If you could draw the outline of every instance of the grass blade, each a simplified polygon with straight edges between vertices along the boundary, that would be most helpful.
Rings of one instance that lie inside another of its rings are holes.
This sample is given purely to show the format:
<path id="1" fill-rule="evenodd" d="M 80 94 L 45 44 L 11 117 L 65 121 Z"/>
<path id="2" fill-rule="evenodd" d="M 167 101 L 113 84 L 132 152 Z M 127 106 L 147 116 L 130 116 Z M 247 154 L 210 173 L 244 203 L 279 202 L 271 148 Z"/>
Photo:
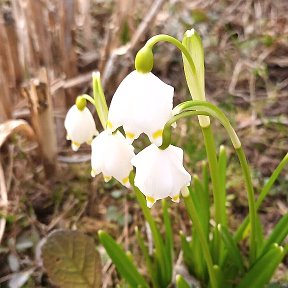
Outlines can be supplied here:
<path id="1" fill-rule="evenodd" d="M 193 175 L 193 179 L 192 181 L 194 185 L 193 184 L 193 188 L 191 191 L 191 195 L 196 206 L 197 211 L 204 231 L 207 238 L 208 239 L 209 234 L 210 208 L 210 204 L 209 193 L 206 192 L 208 191 L 204 191 L 203 187 L 197 175 Z"/>
<path id="2" fill-rule="evenodd" d="M 209 205 L 207 208 L 209 201 L 204 193 L 201 183 L 198 177 L 195 174 L 193 177 L 193 189 L 191 186 L 190 194 L 195 204 L 195 206 L 205 237 L 208 242 L 209 234 Z M 202 280 L 206 278 L 207 273 L 205 260 L 204 260 L 201 248 L 201 241 L 199 237 L 197 229 L 196 230 L 194 226 L 192 229 L 192 238 L 191 247 L 193 258 L 193 269 L 196 277 Z"/>
<path id="3" fill-rule="evenodd" d="M 230 233 L 226 227 L 220 225 L 219 224 L 217 228 L 221 236 L 226 248 L 228 253 L 240 272 L 242 272 L 244 271 L 244 267 L 240 251 L 239 250 L 235 241 Z"/>
<path id="4" fill-rule="evenodd" d="M 208 163 L 207 161 L 203 161 L 202 164 L 202 181 L 203 185 L 204 193 L 208 194 L 209 197 L 209 180 L 210 182 L 209 171 Z"/>
<path id="5" fill-rule="evenodd" d="M 176 287 L 179 288 L 190 288 L 190 286 L 189 285 L 181 275 L 177 275 L 176 278 Z"/>
<path id="6" fill-rule="evenodd" d="M 260 194 L 256 202 L 256 210 L 258 210 L 262 203 L 265 198 L 269 192 L 274 183 L 284 168 L 288 163 L 288 153 L 287 153 L 279 164 L 274 171 L 267 182 L 264 186 L 260 193 Z M 243 234 L 250 221 L 249 220 L 249 216 L 247 216 L 240 226 L 236 232 L 234 236 L 234 238 L 238 243 L 242 238 Z"/>
<path id="7" fill-rule="evenodd" d="M 264 241 L 264 234 L 262 224 L 260 218 L 258 214 L 256 214 L 256 240 L 257 244 L 256 251 L 257 249 L 256 254 L 258 255 L 261 253 L 259 253 L 262 249 Z"/>
<path id="8" fill-rule="evenodd" d="M 147 271 L 149 272 L 152 283 L 154 288 L 160 287 L 159 286 L 159 284 L 157 284 L 157 272 L 154 268 L 153 270 L 153 266 L 150 255 L 149 254 L 148 249 L 144 242 L 144 240 L 137 226 L 135 229 L 135 231 L 137 240 L 141 251 L 144 257 L 146 263 Z"/>
<path id="9" fill-rule="evenodd" d="M 288 214 L 286 214 L 286 215 L 282 217 L 278 223 L 277 223 L 269 237 L 266 241 L 263 248 L 261 252 L 261 256 L 262 255 L 267 252 L 273 243 L 277 243 L 279 246 L 288 234 Z"/>
<path id="10" fill-rule="evenodd" d="M 258 259 L 255 263 L 243 278 L 237 288 L 245 288 L 249 287 L 258 288 L 263 288 L 270 280 L 279 264 L 280 264 L 285 254 L 284 248 L 278 245 L 279 244 L 274 244 L 272 248 L 268 252 Z"/>
<path id="11" fill-rule="evenodd" d="M 227 222 L 226 203 L 226 180 L 227 160 L 227 155 L 225 147 L 222 145 L 220 146 L 219 155 L 218 165 L 219 173 L 219 183 L 221 195 L 221 199 L 222 209 L 221 208 L 222 223 L 226 228 L 227 226 Z"/>
<path id="12" fill-rule="evenodd" d="M 103 231 L 99 231 L 99 238 L 106 251 L 112 260 L 116 267 L 120 275 L 133 287 L 149 287 L 146 281 L 138 271 L 136 267 L 129 257 L 128 257 L 123 249 L 110 235 Z"/>
<path id="13" fill-rule="evenodd" d="M 181 230 L 180 232 L 181 246 L 182 253 L 183 251 L 183 256 L 184 262 L 186 265 L 188 269 L 191 274 L 195 274 L 194 267 L 194 259 L 192 250 L 190 244 L 186 238 L 186 237 Z"/>
<path id="14" fill-rule="evenodd" d="M 171 221 L 170 216 L 168 210 L 168 206 L 166 200 L 162 200 L 163 217 L 164 221 L 166 238 L 165 247 L 165 249 L 167 257 L 167 262 L 168 274 L 170 279 L 172 278 L 173 266 L 173 236 L 172 232 Z"/>
<path id="15" fill-rule="evenodd" d="M 164 286 L 168 286 L 171 281 L 170 275 L 166 272 L 168 271 L 166 265 L 167 261 L 167 257 L 163 240 L 158 228 L 157 227 L 153 217 L 149 208 L 147 207 L 145 198 L 141 191 L 134 184 L 135 172 L 131 173 L 129 179 L 135 193 L 138 202 L 141 208 L 145 218 L 149 225 L 151 230 L 155 247 L 155 253 L 158 264 L 157 266 L 160 268 L 158 272 L 158 278 L 161 279 L 161 284 Z"/>

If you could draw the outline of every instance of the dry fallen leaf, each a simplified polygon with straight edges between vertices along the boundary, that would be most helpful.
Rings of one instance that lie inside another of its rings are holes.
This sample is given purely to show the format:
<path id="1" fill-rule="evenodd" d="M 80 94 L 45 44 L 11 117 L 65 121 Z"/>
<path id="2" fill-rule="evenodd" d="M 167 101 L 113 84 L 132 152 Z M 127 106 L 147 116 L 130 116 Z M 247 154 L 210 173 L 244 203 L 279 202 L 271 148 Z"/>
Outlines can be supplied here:
<path id="1" fill-rule="evenodd" d="M 33 139 L 35 137 L 34 132 L 30 125 L 24 120 L 10 120 L 0 124 L 0 148 L 6 140 L 11 134 L 16 133 L 21 133 L 25 134 L 28 138 L 32 138 Z"/>
<path id="2" fill-rule="evenodd" d="M 77 288 L 99 288 L 101 284 L 101 264 L 100 257 L 95 247 L 95 244 L 92 238 L 85 235 L 78 231 L 69 231 L 59 230 L 50 234 L 42 248 L 42 252 L 43 264 L 51 281 L 52 282 L 62 288 L 74 287 Z"/>

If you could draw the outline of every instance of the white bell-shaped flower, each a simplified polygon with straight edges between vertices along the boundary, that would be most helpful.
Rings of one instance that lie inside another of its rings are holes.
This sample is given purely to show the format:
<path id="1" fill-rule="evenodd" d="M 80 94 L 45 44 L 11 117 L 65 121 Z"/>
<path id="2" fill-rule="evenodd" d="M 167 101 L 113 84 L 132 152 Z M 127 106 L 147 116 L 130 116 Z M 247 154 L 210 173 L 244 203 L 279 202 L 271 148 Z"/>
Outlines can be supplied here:
<path id="1" fill-rule="evenodd" d="M 150 139 L 150 141 L 158 145 L 161 145 L 163 128 L 166 122 L 170 119 L 172 115 L 174 88 L 171 86 L 166 84 L 153 74 L 151 73 L 140 73 L 135 70 L 128 75 L 121 83 L 115 93 L 112 99 L 109 111 L 107 126 L 108 130 L 113 131 L 119 127 L 123 126 L 126 136 L 132 143 L 134 139 L 138 138 L 141 133 L 147 134 Z"/>
<path id="2" fill-rule="evenodd" d="M 109 133 L 105 130 L 98 135 L 92 142 L 92 146 L 91 165 L 92 165 L 91 176 L 94 177 L 98 174 L 102 172 L 106 182 L 110 180 L 112 176 L 128 188 L 130 186 L 129 179 L 129 175 L 133 167 L 131 163 L 131 159 L 135 156 L 134 151 L 134 147 L 126 141 L 125 137 L 119 132 L 112 134 Z"/>
<path id="3" fill-rule="evenodd" d="M 80 145 L 84 143 L 91 144 L 94 135 L 95 136 L 99 134 L 96 128 L 95 122 L 91 113 L 87 107 L 85 107 L 81 110 L 74 104 L 69 110 L 66 116 L 64 124 L 65 128 L 67 131 L 67 137 L 66 135 L 67 140 L 71 140 L 71 145 L 73 150 L 76 151 L 79 149 Z"/>
<path id="4" fill-rule="evenodd" d="M 170 145 L 167 149 L 163 150 L 159 149 L 156 145 L 152 144 L 136 155 L 131 161 L 132 165 L 136 167 L 135 184 L 146 197 L 148 207 L 152 207 L 156 200 L 171 197 L 174 202 L 179 202 L 179 196 L 181 188 L 188 186 L 191 181 L 191 177 L 183 166 L 183 151 L 181 148 Z"/>

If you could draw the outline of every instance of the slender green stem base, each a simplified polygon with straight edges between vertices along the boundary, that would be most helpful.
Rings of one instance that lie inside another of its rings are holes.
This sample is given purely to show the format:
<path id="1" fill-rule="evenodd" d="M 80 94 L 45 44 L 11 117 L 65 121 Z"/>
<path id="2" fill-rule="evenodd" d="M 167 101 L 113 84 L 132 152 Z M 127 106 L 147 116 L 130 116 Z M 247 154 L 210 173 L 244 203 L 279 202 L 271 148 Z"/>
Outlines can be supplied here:
<path id="1" fill-rule="evenodd" d="M 210 124 L 208 127 L 202 128 L 202 131 L 204 139 L 206 150 L 209 166 L 210 172 L 213 191 L 213 195 L 215 207 L 215 214 L 216 228 L 218 224 L 223 224 L 221 211 L 222 207 L 221 198 L 221 193 L 219 183 L 219 179 L 216 149 L 214 139 L 212 132 Z M 218 229 L 215 229 L 215 245 L 216 249 L 214 249 L 214 259 L 215 263 L 218 263 L 221 252 L 221 240 Z"/>
<path id="2" fill-rule="evenodd" d="M 288 163 L 288 152 L 285 156 L 274 171 L 268 181 L 265 185 L 261 191 L 259 196 L 257 199 L 255 207 L 256 211 L 257 212 L 263 201 L 269 192 L 272 186 L 278 177 L 281 172 Z M 250 221 L 249 220 L 249 214 L 242 223 L 236 232 L 234 238 L 236 242 L 240 241 L 246 228 Z"/>
<path id="3" fill-rule="evenodd" d="M 208 271 L 210 280 L 211 288 L 220 288 L 217 284 L 217 280 L 213 266 L 213 261 L 210 253 L 209 246 L 202 227 L 200 221 L 198 217 L 197 211 L 191 196 L 189 192 L 185 192 L 185 195 L 183 192 L 183 197 L 187 211 L 193 224 L 198 233 L 202 243 L 202 248 L 204 257 L 207 264 Z M 187 186 L 185 189 L 189 190 L 188 189 Z"/>
<path id="4" fill-rule="evenodd" d="M 250 247 L 250 260 L 251 264 L 253 263 L 256 258 L 257 239 L 256 230 L 256 213 L 255 202 L 254 191 L 251 176 L 250 171 L 245 154 L 243 150 L 242 145 L 239 149 L 235 149 L 240 162 L 241 167 L 244 175 L 247 192 L 248 198 L 249 212 L 249 216 L 251 223 Z"/>
<path id="5" fill-rule="evenodd" d="M 168 265 L 169 267 L 169 262 L 166 255 L 165 250 L 164 244 L 158 228 L 157 227 L 150 210 L 147 206 L 145 198 L 141 191 L 134 185 L 135 172 L 134 171 L 130 173 L 129 179 L 130 183 L 132 186 L 136 196 L 138 202 L 141 208 L 145 218 L 148 223 L 150 227 L 153 238 L 153 239 L 155 246 L 155 254 L 159 264 L 160 269 L 159 273 L 161 273 L 161 277 L 158 278 L 162 279 L 166 283 L 162 285 L 168 285 L 171 281 L 172 273 L 170 276 Z"/>

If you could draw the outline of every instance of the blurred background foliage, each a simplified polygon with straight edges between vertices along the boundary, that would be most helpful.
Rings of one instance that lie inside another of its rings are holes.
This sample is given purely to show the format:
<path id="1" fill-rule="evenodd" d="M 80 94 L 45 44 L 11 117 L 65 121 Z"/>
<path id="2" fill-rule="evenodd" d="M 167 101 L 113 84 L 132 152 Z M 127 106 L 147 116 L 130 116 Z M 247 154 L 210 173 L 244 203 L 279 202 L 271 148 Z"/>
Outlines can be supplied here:
<path id="1" fill-rule="evenodd" d="M 288 151 L 288 2 L 284 0 L 190 0 L 139 0 L 88 0 L 42 0 L 0 0 L 0 8 L 0 168 L 1 200 L 0 211 L 5 230 L 0 237 L 0 287 L 5 287 L 20 275 L 27 278 L 24 287 L 53 287 L 39 263 L 39 241 L 55 228 L 79 230 L 93 237 L 98 244 L 97 231 L 104 228 L 140 259 L 139 248 L 135 243 L 134 226 L 140 226 L 149 243 L 151 238 L 133 194 L 114 181 L 104 183 L 101 176 L 92 181 L 90 177 L 90 146 L 83 147 L 77 154 L 73 154 L 66 140 L 63 125 L 65 114 L 77 95 L 91 92 L 91 71 L 100 71 L 106 96 L 109 103 L 119 83 L 134 67 L 134 55 L 151 36 L 161 33 L 169 34 L 181 40 L 186 29 L 195 28 L 202 37 L 205 51 L 206 81 L 206 92 L 208 100 L 224 109 L 244 144 L 245 150 L 251 165 L 256 191 L 268 178 L 273 170 Z M 228 184 L 230 223 L 235 229 L 247 211 L 247 202 L 238 163 L 223 128 L 213 120 L 213 126 L 217 144 L 226 144 L 229 154 Z M 189 98 L 179 51 L 169 44 L 159 44 L 155 49 L 155 64 L 153 72 L 167 83 L 175 87 L 175 105 Z M 185 149 L 185 166 L 192 174 L 201 172 L 201 163 L 206 157 L 200 130 L 196 119 L 179 121 L 172 140 Z M 267 234 L 280 217 L 288 212 L 288 180 L 286 171 L 279 179 L 259 212 Z M 119 281 L 116 270 L 101 246 L 103 287 L 115 287 Z M 170 212 L 172 216 L 174 231 L 191 231 L 184 205 L 171 204 Z M 275 276 L 274 282 L 288 283 L 287 258 Z M 136 150 L 147 145 L 149 139 L 142 137 L 136 143 Z M 175 237 L 177 256 L 179 251 L 179 233 Z M 157 220 L 158 208 L 151 210 Z"/>

